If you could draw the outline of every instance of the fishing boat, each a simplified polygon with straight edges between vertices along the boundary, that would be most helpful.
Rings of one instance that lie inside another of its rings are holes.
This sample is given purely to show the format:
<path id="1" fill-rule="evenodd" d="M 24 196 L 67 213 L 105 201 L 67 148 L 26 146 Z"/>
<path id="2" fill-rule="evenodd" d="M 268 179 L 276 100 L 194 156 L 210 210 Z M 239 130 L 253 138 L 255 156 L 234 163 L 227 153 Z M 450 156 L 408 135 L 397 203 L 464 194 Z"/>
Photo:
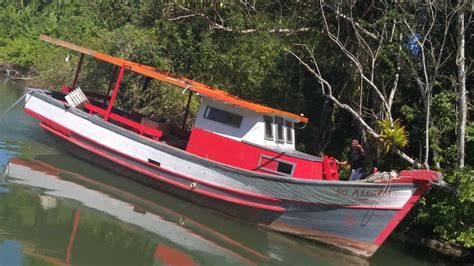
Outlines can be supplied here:
<path id="1" fill-rule="evenodd" d="M 443 180 L 439 173 L 427 170 L 405 170 L 397 174 L 383 175 L 361 181 L 350 181 L 340 180 L 335 159 L 327 156 L 319 157 L 297 151 L 295 147 L 295 124 L 309 122 L 304 116 L 272 108 L 245 100 L 218 89 L 184 77 L 179 77 L 154 68 L 112 56 L 45 35 L 40 35 L 39 39 L 80 53 L 78 66 L 71 86 L 65 86 L 59 91 L 50 92 L 34 90 L 27 94 L 23 111 L 40 121 L 39 125 L 75 155 L 122 174 L 139 182 L 225 214 L 273 230 L 315 240 L 363 257 L 371 257 L 419 199 L 433 184 Z M 134 113 L 129 113 L 114 106 L 123 76 L 128 71 L 175 86 L 190 94 L 182 123 L 165 123 Z M 115 84 L 110 95 L 102 95 L 103 102 L 94 100 L 95 95 L 84 93 L 77 88 L 79 75 L 84 56 L 89 56 L 116 66 Z M 185 127 L 192 96 L 200 98 L 200 106 L 190 130 Z"/>

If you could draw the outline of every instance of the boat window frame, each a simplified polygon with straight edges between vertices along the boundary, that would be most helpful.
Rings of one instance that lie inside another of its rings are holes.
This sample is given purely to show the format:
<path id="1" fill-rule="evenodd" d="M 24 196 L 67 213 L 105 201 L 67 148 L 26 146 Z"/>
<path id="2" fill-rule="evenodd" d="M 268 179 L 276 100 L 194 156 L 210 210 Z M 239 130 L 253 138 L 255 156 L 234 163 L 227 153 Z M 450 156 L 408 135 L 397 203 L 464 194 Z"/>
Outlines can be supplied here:
<path id="1" fill-rule="evenodd" d="M 297 163 L 280 159 L 274 159 L 276 158 L 268 155 L 262 154 L 261 154 L 257 165 L 257 169 L 266 171 L 275 174 L 285 176 L 293 176 L 296 168 Z M 266 159 L 272 161 L 274 161 L 278 163 L 277 168 L 277 170 L 274 170 L 261 165 L 262 161 L 262 159 Z M 283 172 L 279 171 L 278 170 L 280 163 L 284 164 L 291 165 L 291 169 L 290 173 Z"/>
<path id="2" fill-rule="evenodd" d="M 203 117 L 206 119 L 236 128 L 240 128 L 242 124 L 243 120 L 243 116 L 235 113 L 224 110 L 211 106 L 207 105 Z M 227 118 L 226 119 L 220 120 L 220 119 L 210 115 L 213 110 L 221 114 L 218 115 L 223 115 Z M 231 119 L 237 119 L 238 123 L 234 123 L 232 122 L 236 122 Z"/>
<path id="3" fill-rule="evenodd" d="M 285 120 L 285 127 L 286 133 L 285 135 L 286 139 L 286 143 L 290 144 L 294 144 L 293 143 L 294 136 L 293 138 L 294 123 L 293 122 L 289 120 Z M 289 125 L 291 126 L 288 126 Z"/>
<path id="4" fill-rule="evenodd" d="M 274 133 L 274 120 L 273 116 L 264 115 L 263 117 L 264 125 L 264 138 L 265 140 L 269 140 L 274 141 L 275 134 Z M 268 132 L 267 127 L 269 121 L 270 123 L 270 132 Z M 270 136 L 266 133 L 270 133 L 271 136 Z"/>
<path id="5" fill-rule="evenodd" d="M 278 116 L 274 116 L 275 130 L 276 131 L 275 138 L 277 143 L 285 143 L 285 127 L 284 122 L 285 124 L 283 117 Z M 281 133 L 280 131 L 281 129 Z"/>

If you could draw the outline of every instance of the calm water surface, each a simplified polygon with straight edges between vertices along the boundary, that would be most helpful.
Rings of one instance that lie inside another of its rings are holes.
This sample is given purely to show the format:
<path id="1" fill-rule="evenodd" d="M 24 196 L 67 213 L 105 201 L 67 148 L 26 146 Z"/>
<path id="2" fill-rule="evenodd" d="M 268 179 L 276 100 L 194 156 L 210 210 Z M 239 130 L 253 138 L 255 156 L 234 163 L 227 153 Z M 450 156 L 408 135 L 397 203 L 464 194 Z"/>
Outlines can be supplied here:
<path id="1" fill-rule="evenodd" d="M 424 251 L 392 241 L 387 241 L 369 262 L 302 239 L 263 230 L 253 225 L 241 222 L 148 188 L 76 158 L 64 151 L 39 127 L 37 122 L 23 113 L 20 104 L 9 112 L 0 123 L 0 265 L 306 265 L 448 265 Z M 24 94 L 22 87 L 6 80 L 0 79 L 0 114 Z"/>

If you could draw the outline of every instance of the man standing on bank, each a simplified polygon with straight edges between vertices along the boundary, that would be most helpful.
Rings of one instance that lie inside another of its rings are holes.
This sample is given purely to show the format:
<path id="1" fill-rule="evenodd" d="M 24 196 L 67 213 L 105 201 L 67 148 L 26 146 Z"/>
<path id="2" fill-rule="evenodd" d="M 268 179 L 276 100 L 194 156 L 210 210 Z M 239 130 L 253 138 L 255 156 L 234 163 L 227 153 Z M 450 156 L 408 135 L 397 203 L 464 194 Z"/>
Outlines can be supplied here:
<path id="1" fill-rule="evenodd" d="M 352 139 L 351 145 L 352 149 L 352 150 L 349 154 L 347 161 L 339 162 L 341 161 L 336 160 L 336 163 L 340 165 L 345 165 L 350 164 L 351 168 L 351 175 L 349 179 L 349 181 L 354 181 L 358 180 L 362 177 L 363 171 L 363 164 L 365 159 L 367 155 L 365 151 L 357 139 Z"/>

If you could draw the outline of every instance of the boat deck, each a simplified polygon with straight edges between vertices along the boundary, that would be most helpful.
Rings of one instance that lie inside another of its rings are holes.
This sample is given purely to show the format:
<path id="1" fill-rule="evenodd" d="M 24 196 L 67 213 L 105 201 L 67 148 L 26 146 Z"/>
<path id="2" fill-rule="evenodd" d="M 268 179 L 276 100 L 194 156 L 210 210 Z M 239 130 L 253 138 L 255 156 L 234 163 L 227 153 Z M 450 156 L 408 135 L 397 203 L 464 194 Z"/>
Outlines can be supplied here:
<path id="1" fill-rule="evenodd" d="M 179 128 L 173 124 L 168 122 L 161 122 L 157 120 L 135 112 L 129 113 L 114 107 L 108 119 L 109 122 L 122 128 L 136 133 L 143 136 L 169 145 L 180 149 L 185 150 L 191 133 L 185 129 Z M 90 114 L 103 118 L 105 117 L 107 110 L 107 105 L 98 101 L 91 99 L 92 98 L 100 98 L 96 96 L 89 97 L 90 103 L 85 104 L 82 109 Z M 64 93 L 56 92 L 52 94 L 53 98 L 64 101 Z M 89 96 L 90 96 L 90 93 L 85 93 Z"/>

